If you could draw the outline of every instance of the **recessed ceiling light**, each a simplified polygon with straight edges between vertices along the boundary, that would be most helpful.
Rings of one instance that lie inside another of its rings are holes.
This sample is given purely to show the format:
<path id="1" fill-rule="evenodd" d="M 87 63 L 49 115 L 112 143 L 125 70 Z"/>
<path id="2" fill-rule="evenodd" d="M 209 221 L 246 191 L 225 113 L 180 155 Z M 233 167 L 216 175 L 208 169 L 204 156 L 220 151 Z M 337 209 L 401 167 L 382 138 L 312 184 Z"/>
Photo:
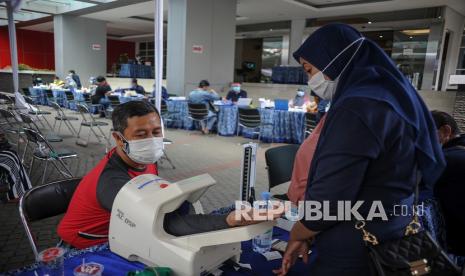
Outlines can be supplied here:
<path id="1" fill-rule="evenodd" d="M 414 37 L 412 36 L 408 37 L 411 39 Z"/>
<path id="2" fill-rule="evenodd" d="M 372 22 L 370 21 L 368 21 L 368 24 L 372 24 Z"/>
<path id="3" fill-rule="evenodd" d="M 379 38 L 383 38 L 383 35 L 379 35 Z"/>

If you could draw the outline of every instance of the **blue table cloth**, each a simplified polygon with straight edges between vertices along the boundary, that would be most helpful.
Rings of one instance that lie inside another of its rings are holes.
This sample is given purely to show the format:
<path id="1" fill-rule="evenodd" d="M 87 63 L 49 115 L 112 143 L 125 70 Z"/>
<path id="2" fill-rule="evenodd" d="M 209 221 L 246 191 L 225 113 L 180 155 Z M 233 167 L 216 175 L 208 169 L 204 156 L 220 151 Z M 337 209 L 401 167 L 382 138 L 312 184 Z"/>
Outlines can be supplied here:
<path id="1" fill-rule="evenodd" d="M 49 105 L 47 96 L 45 90 L 47 89 L 43 88 L 33 87 L 34 88 L 30 88 L 31 96 L 32 94 L 35 103 L 38 104 L 45 105 Z M 55 101 L 62 107 L 70 108 L 69 107 L 69 105 L 67 101 L 65 91 L 70 91 L 72 90 L 58 89 L 50 89 L 52 90 Z"/>
<path id="2" fill-rule="evenodd" d="M 262 127 L 260 130 L 261 141 L 265 142 L 284 143 L 292 143 L 301 144 L 304 138 L 305 113 L 270 109 L 260 109 L 260 113 L 262 122 Z M 172 128 L 177 128 L 189 130 L 196 129 L 201 129 L 189 118 L 188 111 L 188 104 L 186 100 L 180 101 L 167 101 L 168 110 L 169 112 L 165 118 L 166 126 Z M 238 107 L 234 105 L 218 105 L 218 122 L 217 126 L 218 134 L 224 136 L 234 136 L 237 132 Z M 256 130 L 239 128 L 239 134 L 249 138 L 257 138 L 258 134 L 253 134 Z"/>
<path id="3" fill-rule="evenodd" d="M 119 77 L 143 78 L 152 78 L 153 76 L 152 71 L 152 67 L 150 66 L 145 65 L 141 64 L 121 64 L 120 72 L 119 73 Z"/>
<path id="4" fill-rule="evenodd" d="M 73 269 L 81 264 L 83 259 L 87 262 L 96 262 L 104 265 L 104 270 L 103 275 L 125 275 L 130 271 L 142 270 L 145 266 L 138 262 L 131 262 L 124 259 L 113 253 L 109 249 L 108 244 L 105 244 L 82 250 L 72 250 L 65 255 L 65 275 L 73 275 Z M 220 267 L 224 276 L 235 275 L 273 275 L 272 270 L 280 267 L 282 259 L 278 259 L 268 262 L 264 256 L 253 251 L 251 241 L 246 241 L 241 243 L 242 253 L 240 257 L 240 263 L 251 265 L 252 270 L 245 268 L 241 268 L 237 270 L 232 267 L 224 266 Z M 35 263 L 30 266 L 9 272 L 7 275 L 35 276 L 34 271 L 37 271 L 38 275 L 42 275 L 40 269 L 39 264 Z M 288 275 L 307 275 L 308 266 L 312 263 L 304 264 L 302 261 L 298 260 Z M 275 227 L 273 231 L 273 237 L 282 240 L 288 240 L 290 234 L 286 231 Z M 309 258 L 314 260 L 313 252 Z"/>

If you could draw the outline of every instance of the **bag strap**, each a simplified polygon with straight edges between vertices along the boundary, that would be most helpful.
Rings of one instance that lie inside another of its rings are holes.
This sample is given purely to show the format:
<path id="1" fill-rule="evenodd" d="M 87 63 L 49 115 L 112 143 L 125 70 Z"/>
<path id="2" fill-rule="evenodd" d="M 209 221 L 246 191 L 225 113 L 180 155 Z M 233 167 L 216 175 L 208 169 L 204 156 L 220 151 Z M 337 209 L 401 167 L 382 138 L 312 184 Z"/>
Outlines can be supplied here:
<path id="1" fill-rule="evenodd" d="M 407 226 L 405 232 L 405 236 L 412 235 L 418 233 L 421 227 L 419 220 L 418 213 L 416 209 L 418 205 L 419 199 L 419 188 L 421 181 L 422 177 L 420 171 L 417 171 L 416 176 L 416 183 L 414 191 L 414 200 L 412 208 L 413 214 L 413 218 L 411 222 Z M 362 231 L 363 235 L 363 240 L 367 243 L 372 244 L 370 245 L 375 245 L 379 244 L 376 236 L 365 229 L 366 223 L 365 221 L 360 221 L 356 220 L 355 223 L 355 228 Z"/>

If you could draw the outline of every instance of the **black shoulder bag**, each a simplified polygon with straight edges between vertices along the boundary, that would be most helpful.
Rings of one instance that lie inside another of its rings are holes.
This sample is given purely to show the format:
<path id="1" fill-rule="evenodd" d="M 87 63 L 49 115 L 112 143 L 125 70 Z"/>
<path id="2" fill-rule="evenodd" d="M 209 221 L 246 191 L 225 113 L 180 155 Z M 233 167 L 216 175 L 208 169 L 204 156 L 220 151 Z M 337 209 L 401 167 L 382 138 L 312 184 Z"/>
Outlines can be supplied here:
<path id="1" fill-rule="evenodd" d="M 460 269 L 455 265 L 437 243 L 432 238 L 428 232 L 421 228 L 417 212 L 415 208 L 418 204 L 419 188 L 419 179 L 415 188 L 414 210 L 413 220 L 406 228 L 405 235 L 400 238 L 379 243 L 375 235 L 369 232 L 365 229 L 366 221 L 356 221 L 355 228 L 362 231 L 365 244 L 368 249 L 369 255 L 372 261 L 373 275 L 382 276 L 407 276 L 418 275 L 441 276 L 456 276 L 461 275 Z"/>

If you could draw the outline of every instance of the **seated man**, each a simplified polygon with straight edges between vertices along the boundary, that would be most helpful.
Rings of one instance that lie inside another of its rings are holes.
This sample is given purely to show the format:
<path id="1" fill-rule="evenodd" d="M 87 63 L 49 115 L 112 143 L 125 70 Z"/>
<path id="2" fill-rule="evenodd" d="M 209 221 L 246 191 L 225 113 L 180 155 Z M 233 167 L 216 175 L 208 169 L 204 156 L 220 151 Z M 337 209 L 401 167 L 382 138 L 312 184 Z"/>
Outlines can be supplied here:
<path id="1" fill-rule="evenodd" d="M 58 234 L 66 245 L 78 248 L 84 248 L 107 242 L 112 205 L 119 190 L 131 179 L 142 174 L 158 174 L 156 162 L 163 154 L 163 142 L 160 116 L 155 107 L 144 101 L 132 101 L 120 105 L 113 110 L 112 118 L 116 147 L 109 152 L 80 182 L 71 200 L 68 210 L 58 226 Z M 184 214 L 179 210 L 165 215 L 164 228 L 168 233 L 178 236 L 223 229 L 229 227 L 239 226 L 253 223 L 250 221 L 235 221 L 235 211 L 227 215 L 204 215 Z"/>
<path id="2" fill-rule="evenodd" d="M 140 84 L 139 86 L 136 78 L 132 78 L 130 89 L 130 90 L 134 90 L 137 94 L 145 95 L 145 90 Z"/>
<path id="3" fill-rule="evenodd" d="M 231 89 L 228 93 L 226 97 L 226 99 L 234 103 L 236 103 L 239 99 L 240 98 L 247 98 L 247 93 L 246 91 L 241 89 L 241 84 L 239 83 L 232 83 L 231 85 Z"/>
<path id="4" fill-rule="evenodd" d="M 446 168 L 434 187 L 434 195 L 438 200 L 442 209 L 445 221 L 448 252 L 456 255 L 465 256 L 465 237 L 462 230 L 465 229 L 465 215 L 462 210 L 465 210 L 465 201 L 462 199 L 465 194 L 465 134 L 460 134 L 457 124 L 451 115 L 440 111 L 432 111 L 432 115 L 438 131 L 439 142 L 441 143 L 447 164 Z"/>
<path id="5" fill-rule="evenodd" d="M 189 97 L 189 102 L 196 104 L 205 104 L 209 109 L 207 123 L 202 122 L 202 133 L 207 134 L 211 131 L 214 126 L 216 122 L 217 118 L 216 114 L 210 110 L 210 103 L 216 100 L 220 100 L 222 98 L 212 89 L 210 89 L 210 84 L 207 80 L 203 80 L 199 83 L 199 87 L 194 91 L 190 92 Z"/>

